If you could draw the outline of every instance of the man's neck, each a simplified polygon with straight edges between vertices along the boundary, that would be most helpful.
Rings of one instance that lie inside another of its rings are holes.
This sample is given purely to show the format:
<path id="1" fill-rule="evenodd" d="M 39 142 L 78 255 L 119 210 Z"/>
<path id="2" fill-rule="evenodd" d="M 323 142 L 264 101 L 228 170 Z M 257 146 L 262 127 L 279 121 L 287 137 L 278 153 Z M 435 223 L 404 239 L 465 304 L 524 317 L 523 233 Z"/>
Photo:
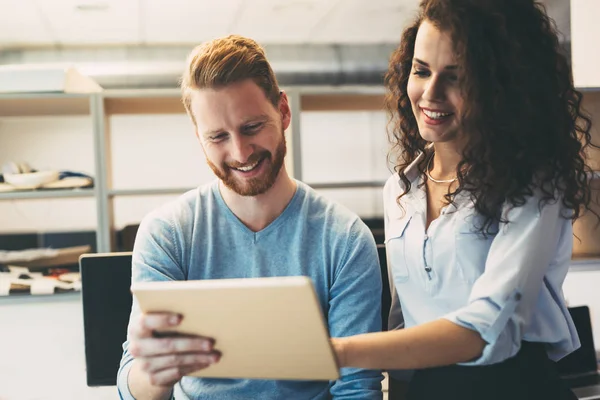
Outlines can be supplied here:
<path id="1" fill-rule="evenodd" d="M 227 187 L 221 182 L 219 182 L 219 188 L 222 196 L 225 202 L 230 209 L 244 225 L 254 232 L 260 231 L 264 229 L 280 215 L 287 206 L 293 197 L 296 191 L 296 182 L 290 178 L 283 166 L 278 176 L 272 187 L 263 194 L 256 196 L 241 196 Z"/>

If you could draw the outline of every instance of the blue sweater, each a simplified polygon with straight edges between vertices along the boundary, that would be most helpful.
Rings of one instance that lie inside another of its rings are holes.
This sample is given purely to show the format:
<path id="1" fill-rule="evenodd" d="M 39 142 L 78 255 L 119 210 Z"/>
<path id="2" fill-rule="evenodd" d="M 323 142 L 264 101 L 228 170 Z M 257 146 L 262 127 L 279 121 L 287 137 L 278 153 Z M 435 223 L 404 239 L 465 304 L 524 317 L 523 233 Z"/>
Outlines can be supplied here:
<path id="1" fill-rule="evenodd" d="M 303 183 L 297 182 L 296 193 L 282 214 L 267 227 L 256 233 L 247 228 L 229 209 L 220 194 L 217 181 L 188 193 L 148 215 L 141 223 L 136 239 L 133 255 L 133 281 L 184 280 L 302 275 L 311 277 L 332 337 L 340 337 L 380 330 L 381 279 L 375 242 L 368 228 L 356 215 L 320 195 Z M 174 387 L 174 397 L 178 399 L 381 399 L 381 372 L 377 371 L 343 368 L 338 382 L 217 379 L 185 377 Z M 133 399 L 128 389 L 127 378 L 132 359 L 126 341 L 123 346 L 124 352 L 118 375 L 118 389 L 122 399 Z M 132 318 L 140 312 L 134 300 Z"/>

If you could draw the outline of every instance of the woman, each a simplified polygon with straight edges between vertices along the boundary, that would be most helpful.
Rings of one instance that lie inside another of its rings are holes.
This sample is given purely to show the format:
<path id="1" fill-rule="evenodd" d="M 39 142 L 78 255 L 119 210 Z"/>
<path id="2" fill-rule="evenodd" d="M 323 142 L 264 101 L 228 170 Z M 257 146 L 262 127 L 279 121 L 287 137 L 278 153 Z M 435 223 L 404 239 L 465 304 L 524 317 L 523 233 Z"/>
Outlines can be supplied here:
<path id="1" fill-rule="evenodd" d="M 581 94 L 574 89 L 567 60 L 560 50 L 556 29 L 541 5 L 530 0 L 424 0 L 416 21 L 404 31 L 400 46 L 393 54 L 386 80 L 389 110 L 392 114 L 394 144 L 400 151 L 397 173 L 389 179 L 384 190 L 387 258 L 395 290 L 390 320 L 395 331 L 332 339 L 341 366 L 415 371 L 408 390 L 408 399 L 573 399 L 575 395 L 560 381 L 553 363 L 578 348 L 579 340 L 561 291 L 572 253 L 572 223 L 590 203 L 589 169 L 584 160 L 584 149 L 590 142 L 591 121 L 580 108 Z"/>

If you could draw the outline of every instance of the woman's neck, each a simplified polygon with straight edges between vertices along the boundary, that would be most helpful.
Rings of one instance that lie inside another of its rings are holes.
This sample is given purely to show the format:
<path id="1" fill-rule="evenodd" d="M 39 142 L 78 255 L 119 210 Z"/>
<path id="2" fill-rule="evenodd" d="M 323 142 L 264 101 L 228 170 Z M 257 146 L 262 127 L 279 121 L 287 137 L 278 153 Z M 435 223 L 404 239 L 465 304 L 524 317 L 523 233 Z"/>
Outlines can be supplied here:
<path id="1" fill-rule="evenodd" d="M 434 143 L 433 148 L 433 159 L 430 165 L 429 173 L 436 179 L 452 179 L 456 177 L 457 166 L 462 159 L 462 154 L 452 143 Z"/>

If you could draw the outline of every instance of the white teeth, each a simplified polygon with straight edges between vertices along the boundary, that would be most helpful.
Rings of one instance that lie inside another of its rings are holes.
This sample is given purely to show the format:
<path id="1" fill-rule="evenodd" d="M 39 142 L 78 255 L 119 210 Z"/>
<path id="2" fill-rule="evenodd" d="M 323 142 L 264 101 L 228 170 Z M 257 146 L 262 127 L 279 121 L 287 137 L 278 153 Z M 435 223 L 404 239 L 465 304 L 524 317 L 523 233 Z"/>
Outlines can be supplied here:
<path id="1" fill-rule="evenodd" d="M 440 119 L 447 116 L 451 115 L 453 113 L 447 113 L 435 112 L 423 109 L 423 113 L 432 119 Z"/>
<path id="2" fill-rule="evenodd" d="M 248 172 L 252 170 L 258 165 L 260 161 L 257 162 L 253 164 L 248 166 L 240 167 L 236 168 L 236 169 L 244 172 Z"/>

